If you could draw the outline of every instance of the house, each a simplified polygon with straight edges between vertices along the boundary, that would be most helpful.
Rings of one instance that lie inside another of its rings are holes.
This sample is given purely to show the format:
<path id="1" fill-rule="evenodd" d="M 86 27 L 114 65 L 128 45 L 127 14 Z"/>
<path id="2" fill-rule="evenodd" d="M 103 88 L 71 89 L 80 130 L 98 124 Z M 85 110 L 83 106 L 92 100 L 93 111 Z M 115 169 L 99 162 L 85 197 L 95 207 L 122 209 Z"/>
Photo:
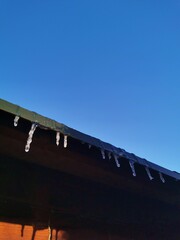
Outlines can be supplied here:
<path id="1" fill-rule="evenodd" d="M 68 240 L 79 240 L 83 239 L 90 240 L 111 240 L 172 239 L 180 239 L 180 174 L 161 167 L 147 160 L 95 138 L 82 133 L 50 119 L 0 99 L 0 219 L 0 239 L 9 239 L 42 240 L 47 239 Z"/>

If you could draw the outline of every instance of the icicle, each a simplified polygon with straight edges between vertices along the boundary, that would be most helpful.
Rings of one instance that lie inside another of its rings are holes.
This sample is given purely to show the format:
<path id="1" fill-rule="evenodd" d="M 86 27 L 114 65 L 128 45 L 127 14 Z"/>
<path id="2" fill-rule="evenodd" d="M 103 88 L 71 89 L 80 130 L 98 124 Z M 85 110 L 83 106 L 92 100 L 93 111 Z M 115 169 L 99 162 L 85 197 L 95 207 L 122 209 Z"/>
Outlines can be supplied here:
<path id="1" fill-rule="evenodd" d="M 67 135 L 64 135 L 64 148 L 68 147 L 67 146 Z"/>
<path id="2" fill-rule="evenodd" d="M 112 159 L 111 152 L 108 152 L 108 157 L 110 161 L 111 157 Z"/>
<path id="3" fill-rule="evenodd" d="M 19 116 L 15 116 L 14 121 L 14 126 L 17 127 L 19 118 L 21 118 Z"/>
<path id="4" fill-rule="evenodd" d="M 21 237 L 23 237 L 24 233 L 24 227 L 26 226 L 22 225 L 21 228 Z"/>
<path id="5" fill-rule="evenodd" d="M 132 175 L 135 176 L 136 176 L 135 168 L 134 165 L 134 161 L 130 160 L 129 163 L 130 166 L 132 171 Z"/>
<path id="6" fill-rule="evenodd" d="M 118 160 L 118 156 L 114 154 L 113 154 L 117 167 L 120 167 L 120 164 Z"/>
<path id="7" fill-rule="evenodd" d="M 56 132 L 56 145 L 59 146 L 60 136 L 60 132 Z"/>
<path id="8" fill-rule="evenodd" d="M 105 159 L 105 152 L 102 148 L 101 150 L 102 158 Z"/>
<path id="9" fill-rule="evenodd" d="M 153 178 L 148 167 L 145 167 L 145 169 L 150 180 L 153 180 Z"/>
<path id="10" fill-rule="evenodd" d="M 92 147 L 90 143 L 88 146 L 89 149 Z"/>
<path id="11" fill-rule="evenodd" d="M 48 229 L 49 235 L 48 236 L 48 240 L 51 240 L 52 238 L 52 230 L 49 225 Z"/>
<path id="12" fill-rule="evenodd" d="M 30 149 L 30 145 L 32 141 L 32 138 L 37 126 L 37 124 L 33 123 L 31 127 L 31 131 L 30 129 L 29 134 L 25 148 L 25 152 L 28 152 Z"/>
<path id="13" fill-rule="evenodd" d="M 161 172 L 159 172 L 159 175 L 162 182 L 165 183 L 165 180 Z"/>

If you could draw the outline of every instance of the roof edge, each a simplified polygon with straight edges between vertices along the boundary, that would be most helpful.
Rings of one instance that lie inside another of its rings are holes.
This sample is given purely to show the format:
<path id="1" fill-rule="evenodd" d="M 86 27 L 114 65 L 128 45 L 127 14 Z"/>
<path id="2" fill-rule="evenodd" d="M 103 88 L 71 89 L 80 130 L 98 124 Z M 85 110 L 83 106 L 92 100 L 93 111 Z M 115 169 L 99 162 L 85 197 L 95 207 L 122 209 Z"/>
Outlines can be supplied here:
<path id="1" fill-rule="evenodd" d="M 124 149 L 118 148 L 108 143 L 104 142 L 99 139 L 86 134 L 80 132 L 63 124 L 49 118 L 43 116 L 35 112 L 26 109 L 2 99 L 0 99 L 0 110 L 10 113 L 18 117 L 20 117 L 29 121 L 36 124 L 41 127 L 53 130 L 54 131 L 62 133 L 64 135 L 69 136 L 80 141 L 96 147 L 103 151 L 104 152 L 106 151 L 114 156 L 117 165 L 118 167 L 118 158 L 122 158 L 121 157 L 125 158 L 130 162 L 130 166 L 132 170 L 133 174 L 133 176 L 135 176 L 134 163 L 140 164 L 141 165 L 145 167 L 148 175 L 151 181 L 153 178 L 149 172 L 149 168 L 154 170 L 160 173 L 160 177 L 163 183 L 163 177 L 162 179 L 161 173 L 176 179 L 176 180 L 180 180 L 180 173 L 173 171 L 167 169 L 151 162 L 143 158 L 141 158 L 132 153 L 126 152 Z M 102 154 L 104 159 L 105 154 Z"/>

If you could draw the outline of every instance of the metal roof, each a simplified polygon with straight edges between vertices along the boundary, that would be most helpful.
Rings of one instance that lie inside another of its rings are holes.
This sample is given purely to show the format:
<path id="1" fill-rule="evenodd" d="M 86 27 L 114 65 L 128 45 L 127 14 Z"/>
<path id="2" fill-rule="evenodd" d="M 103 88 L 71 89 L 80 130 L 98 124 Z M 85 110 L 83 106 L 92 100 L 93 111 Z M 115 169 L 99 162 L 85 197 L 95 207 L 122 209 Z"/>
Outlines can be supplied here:
<path id="1" fill-rule="evenodd" d="M 66 136 L 69 136 L 80 141 L 96 147 L 101 150 L 104 159 L 105 153 L 112 154 L 116 161 L 118 167 L 119 167 L 118 158 L 122 157 L 128 160 L 134 176 L 136 175 L 135 171 L 134 164 L 137 163 L 145 167 L 150 180 L 152 180 L 152 175 L 151 177 L 150 168 L 158 172 L 163 183 L 164 179 L 162 174 L 169 176 L 176 179 L 176 180 L 180 180 L 180 173 L 175 172 L 162 167 L 151 162 L 143 158 L 141 158 L 132 153 L 130 153 L 121 148 L 118 148 L 108 143 L 102 141 L 96 138 L 80 132 L 65 125 L 56 121 L 43 116 L 11 103 L 0 98 L 0 109 L 11 114 L 15 115 L 17 122 L 19 117 L 27 120 L 33 123 L 37 126 L 53 130 Z"/>

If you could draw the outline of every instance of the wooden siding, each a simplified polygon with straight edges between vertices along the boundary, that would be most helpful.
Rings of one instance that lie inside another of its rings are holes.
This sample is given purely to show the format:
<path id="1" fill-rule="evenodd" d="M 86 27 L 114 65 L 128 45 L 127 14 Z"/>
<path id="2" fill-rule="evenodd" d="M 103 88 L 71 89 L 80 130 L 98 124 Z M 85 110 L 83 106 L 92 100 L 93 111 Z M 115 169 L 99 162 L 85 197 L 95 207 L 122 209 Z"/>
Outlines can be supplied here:
<path id="1" fill-rule="evenodd" d="M 36 232 L 34 238 L 33 237 L 33 227 L 31 226 L 24 226 L 23 232 L 22 230 L 22 226 L 18 224 L 14 224 L 2 222 L 0 222 L 0 239 L 3 240 L 18 240 L 16 239 L 23 240 L 51 240 L 77 240 L 81 239 L 88 240 L 96 240 L 94 239 L 103 240 L 110 240 L 108 239 L 115 240 L 123 240 L 126 238 L 121 238 L 118 236 L 113 236 L 106 233 L 99 233 L 92 230 L 84 229 L 69 230 L 67 231 L 61 230 L 55 231 L 57 230 L 52 230 L 52 234 L 51 238 L 50 238 L 48 229 L 38 230 Z"/>

